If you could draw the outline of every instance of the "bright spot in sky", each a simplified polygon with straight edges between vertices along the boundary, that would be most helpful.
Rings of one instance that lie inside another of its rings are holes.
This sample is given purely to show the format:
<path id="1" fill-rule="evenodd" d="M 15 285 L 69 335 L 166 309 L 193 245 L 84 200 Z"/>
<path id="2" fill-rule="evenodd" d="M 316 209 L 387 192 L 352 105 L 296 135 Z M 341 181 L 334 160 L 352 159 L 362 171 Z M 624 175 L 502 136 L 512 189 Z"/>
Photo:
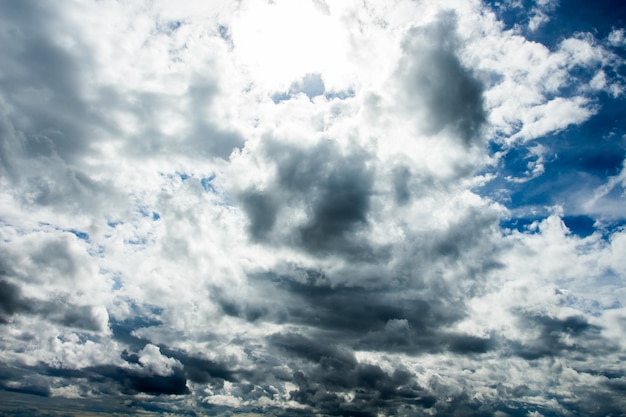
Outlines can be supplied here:
<path id="1" fill-rule="evenodd" d="M 293 80 L 307 73 L 322 73 L 331 75 L 336 79 L 347 73 L 346 62 L 346 36 L 341 27 L 337 17 L 328 15 L 322 6 L 302 0 L 280 0 L 273 3 L 253 2 L 233 25 L 233 35 L 239 59 L 255 76 L 255 83 L 269 90 L 283 89 L 291 84 Z"/>

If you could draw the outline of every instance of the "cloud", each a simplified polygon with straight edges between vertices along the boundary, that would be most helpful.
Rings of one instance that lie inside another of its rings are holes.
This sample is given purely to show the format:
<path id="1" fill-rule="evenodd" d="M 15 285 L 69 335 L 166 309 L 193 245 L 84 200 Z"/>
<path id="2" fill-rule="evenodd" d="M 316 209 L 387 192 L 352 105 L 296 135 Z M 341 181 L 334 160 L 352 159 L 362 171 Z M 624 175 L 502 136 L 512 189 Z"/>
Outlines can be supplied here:
<path id="1" fill-rule="evenodd" d="M 626 348 L 624 275 L 623 159 L 623 34 L 606 22 L 591 35 L 584 27 L 550 32 L 567 14 L 556 2 L 410 2 L 302 2 L 219 2 L 212 4 L 69 2 L 61 6 L 12 1 L 0 4 L 0 268 L 0 400 L 2 413 L 94 413 L 378 416 L 382 415 L 611 415 L 624 409 L 624 374 L 618 366 Z"/>
<path id="2" fill-rule="evenodd" d="M 445 130 L 457 135 L 468 144 L 480 139 L 480 128 L 486 117 L 483 107 L 482 92 L 483 88 L 479 80 L 474 77 L 468 69 L 464 68 L 456 53 L 458 41 L 455 35 L 456 27 L 456 17 L 454 13 L 440 14 L 436 21 L 426 26 L 415 28 L 408 32 L 403 43 L 405 58 L 401 61 L 399 69 L 403 83 L 404 93 L 408 102 L 408 110 L 414 112 L 426 112 L 419 118 L 420 127 L 426 134 L 433 135 Z"/>
<path id="3" fill-rule="evenodd" d="M 265 190 L 246 189 L 242 193 L 241 198 L 250 221 L 250 232 L 252 237 L 258 240 L 270 234 L 275 227 L 280 240 L 286 239 L 312 253 L 324 253 L 331 252 L 356 254 L 361 247 L 352 236 L 358 230 L 366 227 L 373 177 L 366 166 L 367 154 L 363 151 L 348 149 L 345 153 L 332 141 L 324 141 L 310 148 L 302 148 L 267 139 L 262 148 L 263 156 L 276 165 L 275 184 Z M 301 222 L 295 227 L 293 217 L 302 218 Z"/>

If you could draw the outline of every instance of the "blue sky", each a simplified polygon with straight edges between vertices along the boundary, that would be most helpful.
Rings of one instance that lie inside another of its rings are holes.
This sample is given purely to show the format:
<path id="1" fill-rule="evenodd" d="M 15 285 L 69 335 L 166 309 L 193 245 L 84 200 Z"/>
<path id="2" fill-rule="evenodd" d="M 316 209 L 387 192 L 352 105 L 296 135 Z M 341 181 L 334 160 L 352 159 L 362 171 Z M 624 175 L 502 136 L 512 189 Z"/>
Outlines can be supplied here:
<path id="1" fill-rule="evenodd" d="M 10 0 L 0 3 L 0 414 L 12 415 L 331 416 L 603 416 L 624 414 L 626 374 L 620 365 L 626 353 L 626 9 L 620 1 L 529 0 L 416 2 L 407 0 L 330 2 L 323 0 L 132 2 L 73 0 L 61 3 Z"/>

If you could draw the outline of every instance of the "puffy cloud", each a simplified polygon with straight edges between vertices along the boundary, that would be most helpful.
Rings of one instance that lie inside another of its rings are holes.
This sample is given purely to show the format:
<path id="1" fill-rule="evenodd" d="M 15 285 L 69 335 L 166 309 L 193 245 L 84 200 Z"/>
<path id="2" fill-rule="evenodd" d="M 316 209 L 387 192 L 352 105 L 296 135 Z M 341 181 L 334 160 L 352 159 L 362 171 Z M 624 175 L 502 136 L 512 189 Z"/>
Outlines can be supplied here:
<path id="1" fill-rule="evenodd" d="M 456 31 L 456 15 L 452 13 L 441 13 L 436 21 L 426 26 L 410 29 L 403 43 L 404 57 L 399 66 L 402 82 L 401 86 L 408 102 L 406 109 L 410 112 L 425 113 L 419 118 L 420 129 L 427 134 L 436 134 L 444 130 L 459 136 L 467 144 L 480 138 L 480 128 L 486 117 L 483 106 L 482 92 L 484 86 L 462 64 L 457 56 L 458 42 Z"/>

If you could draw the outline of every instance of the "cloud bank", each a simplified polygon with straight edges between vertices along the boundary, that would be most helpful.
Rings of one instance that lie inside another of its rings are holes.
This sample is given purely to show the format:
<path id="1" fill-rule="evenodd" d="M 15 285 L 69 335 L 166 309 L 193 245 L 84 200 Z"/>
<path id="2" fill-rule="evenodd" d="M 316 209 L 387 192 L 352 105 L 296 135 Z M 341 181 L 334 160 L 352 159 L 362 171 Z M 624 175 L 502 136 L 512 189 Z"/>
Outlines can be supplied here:
<path id="1" fill-rule="evenodd" d="M 624 36 L 610 9 L 599 9 L 584 22 L 568 17 L 567 4 L 551 1 L 505 2 L 328 2 L 320 1 L 162 2 L 67 1 L 62 4 L 10 0 L 0 3 L 0 380 L 0 412 L 15 415 L 71 414 L 409 416 L 620 416 L 625 410 L 626 374 L 620 364 L 626 354 L 626 217 L 625 213 Z"/>

